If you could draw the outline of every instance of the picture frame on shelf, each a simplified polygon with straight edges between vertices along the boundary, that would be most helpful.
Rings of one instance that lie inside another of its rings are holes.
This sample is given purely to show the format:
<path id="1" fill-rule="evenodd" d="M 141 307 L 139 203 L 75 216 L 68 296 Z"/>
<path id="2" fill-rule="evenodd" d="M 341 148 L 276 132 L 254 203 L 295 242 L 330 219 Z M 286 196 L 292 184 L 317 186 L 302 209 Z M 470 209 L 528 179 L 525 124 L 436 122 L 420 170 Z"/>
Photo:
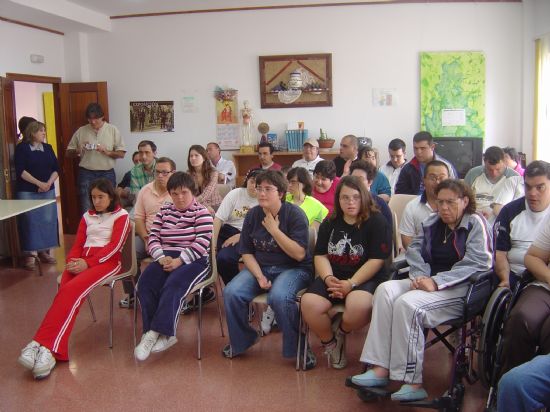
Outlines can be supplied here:
<path id="1" fill-rule="evenodd" d="M 260 80 L 261 108 L 313 107 L 332 106 L 332 53 L 318 54 L 286 55 L 259 56 Z"/>

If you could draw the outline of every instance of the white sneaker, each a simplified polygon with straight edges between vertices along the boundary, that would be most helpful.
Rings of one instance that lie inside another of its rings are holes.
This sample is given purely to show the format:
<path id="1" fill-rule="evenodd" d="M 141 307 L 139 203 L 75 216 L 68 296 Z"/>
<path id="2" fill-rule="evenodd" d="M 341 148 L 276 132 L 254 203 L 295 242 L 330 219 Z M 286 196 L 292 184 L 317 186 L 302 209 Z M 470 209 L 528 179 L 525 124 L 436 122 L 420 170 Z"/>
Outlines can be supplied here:
<path id="1" fill-rule="evenodd" d="M 150 330 L 143 335 L 140 342 L 136 347 L 134 351 L 134 355 L 138 360 L 142 361 L 146 360 L 149 356 L 153 347 L 157 341 L 160 333 Z"/>
<path id="2" fill-rule="evenodd" d="M 155 353 L 161 352 L 168 349 L 176 343 L 177 343 L 178 339 L 174 336 L 170 336 L 160 335 L 156 342 L 152 348 L 150 352 Z"/>
<path id="3" fill-rule="evenodd" d="M 56 364 L 56 361 L 49 349 L 43 346 L 40 346 L 32 372 L 35 379 L 43 379 L 49 376 Z"/>
<path id="4" fill-rule="evenodd" d="M 25 347 L 21 350 L 21 354 L 18 359 L 18 363 L 31 371 L 34 367 L 39 350 L 40 344 L 33 340 Z"/>
<path id="5" fill-rule="evenodd" d="M 326 349 L 326 354 L 328 355 L 331 366 L 336 369 L 344 369 L 347 365 L 347 361 L 345 353 L 345 345 L 346 335 L 338 330 L 335 334 L 335 342 L 332 347 Z"/>
<path id="6" fill-rule="evenodd" d="M 269 305 L 266 310 L 263 313 L 261 321 L 261 328 L 263 335 L 265 335 L 269 334 L 275 322 L 275 314 L 273 310 Z"/>

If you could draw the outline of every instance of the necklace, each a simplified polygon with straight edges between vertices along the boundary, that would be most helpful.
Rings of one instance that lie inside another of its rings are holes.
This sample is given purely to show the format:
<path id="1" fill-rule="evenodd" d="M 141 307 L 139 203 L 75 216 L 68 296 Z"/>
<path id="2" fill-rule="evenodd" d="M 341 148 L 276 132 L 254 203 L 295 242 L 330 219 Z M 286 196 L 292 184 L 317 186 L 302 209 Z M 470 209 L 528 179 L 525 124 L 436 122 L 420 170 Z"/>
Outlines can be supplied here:
<path id="1" fill-rule="evenodd" d="M 449 226 L 445 225 L 445 229 L 444 236 L 443 244 L 446 244 L 448 240 L 454 232 L 454 230 L 450 230 L 449 234 L 447 234 L 447 231 L 448 227 Z"/>

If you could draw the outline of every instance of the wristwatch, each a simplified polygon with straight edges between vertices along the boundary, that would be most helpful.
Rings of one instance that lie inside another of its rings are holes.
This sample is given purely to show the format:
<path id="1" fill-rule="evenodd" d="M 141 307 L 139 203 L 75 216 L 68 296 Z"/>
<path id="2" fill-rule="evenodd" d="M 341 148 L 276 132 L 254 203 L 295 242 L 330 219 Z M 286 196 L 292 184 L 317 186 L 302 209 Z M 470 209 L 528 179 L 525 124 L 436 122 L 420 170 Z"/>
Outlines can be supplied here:
<path id="1" fill-rule="evenodd" d="M 357 286 L 357 284 L 352 281 L 350 277 L 349 279 L 347 279 L 348 281 L 351 285 L 352 290 L 355 290 Z"/>

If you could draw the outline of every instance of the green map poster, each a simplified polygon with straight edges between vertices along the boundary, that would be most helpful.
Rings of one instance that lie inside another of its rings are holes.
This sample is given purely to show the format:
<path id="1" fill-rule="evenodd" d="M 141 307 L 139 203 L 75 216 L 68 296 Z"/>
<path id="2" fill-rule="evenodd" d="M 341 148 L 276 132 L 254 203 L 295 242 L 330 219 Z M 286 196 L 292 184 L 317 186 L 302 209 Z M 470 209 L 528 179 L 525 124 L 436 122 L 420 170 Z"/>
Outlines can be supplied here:
<path id="1" fill-rule="evenodd" d="M 421 129 L 428 131 L 435 137 L 484 137 L 485 115 L 485 55 L 481 52 L 420 52 L 420 61 Z"/>

